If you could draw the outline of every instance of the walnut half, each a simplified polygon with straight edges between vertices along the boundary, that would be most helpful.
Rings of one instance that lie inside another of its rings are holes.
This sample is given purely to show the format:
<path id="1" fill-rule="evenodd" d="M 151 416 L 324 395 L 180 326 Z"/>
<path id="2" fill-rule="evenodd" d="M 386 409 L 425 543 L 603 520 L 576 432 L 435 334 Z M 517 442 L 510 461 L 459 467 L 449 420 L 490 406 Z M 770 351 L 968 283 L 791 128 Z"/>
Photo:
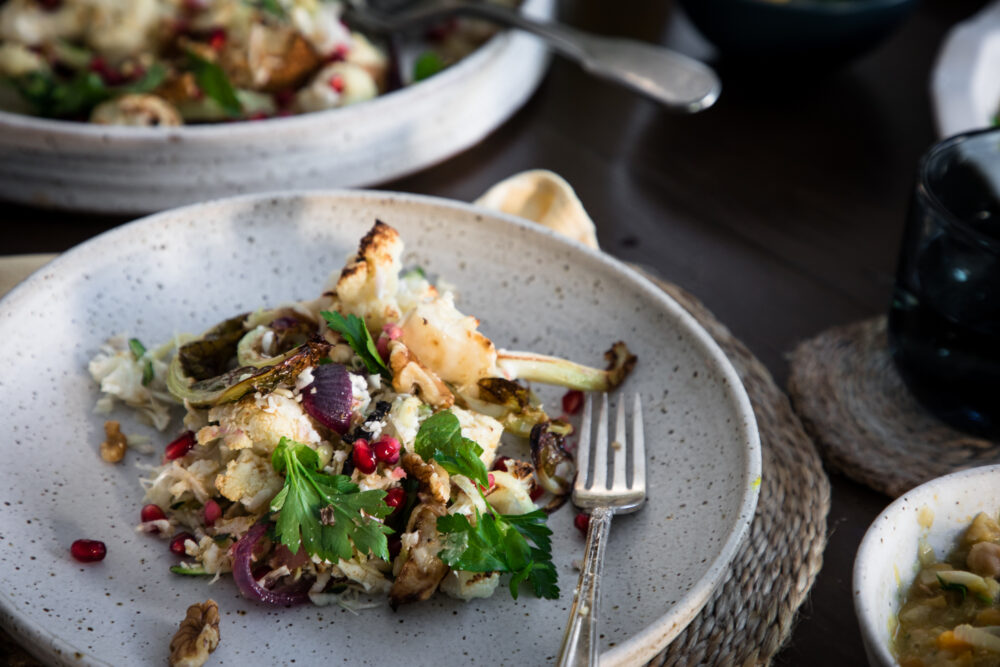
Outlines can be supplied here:
<path id="1" fill-rule="evenodd" d="M 110 463 L 119 463 L 124 457 L 127 446 L 126 436 L 120 430 L 120 424 L 116 421 L 106 421 L 104 425 L 106 436 L 106 440 L 100 444 L 100 453 L 103 460 Z"/>
<path id="2" fill-rule="evenodd" d="M 219 612 L 217 603 L 210 599 L 203 603 L 191 605 L 177 632 L 171 641 L 169 664 L 173 667 L 201 667 L 218 645 L 220 639 L 219 628 Z"/>

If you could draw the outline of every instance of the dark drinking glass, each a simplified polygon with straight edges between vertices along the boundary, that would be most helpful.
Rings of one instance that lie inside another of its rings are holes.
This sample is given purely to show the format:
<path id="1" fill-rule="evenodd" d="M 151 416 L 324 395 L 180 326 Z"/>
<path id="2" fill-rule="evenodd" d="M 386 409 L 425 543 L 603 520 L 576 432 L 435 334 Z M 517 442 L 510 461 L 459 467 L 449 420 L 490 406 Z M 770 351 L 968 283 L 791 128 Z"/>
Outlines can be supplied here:
<path id="1" fill-rule="evenodd" d="M 908 388 L 924 406 L 943 420 L 963 430 L 987 437 L 1000 437 L 1000 199 L 1000 130 L 987 130 L 950 137 L 933 147 L 920 161 L 917 182 L 906 225 L 889 316 L 889 342 L 893 359 Z"/>

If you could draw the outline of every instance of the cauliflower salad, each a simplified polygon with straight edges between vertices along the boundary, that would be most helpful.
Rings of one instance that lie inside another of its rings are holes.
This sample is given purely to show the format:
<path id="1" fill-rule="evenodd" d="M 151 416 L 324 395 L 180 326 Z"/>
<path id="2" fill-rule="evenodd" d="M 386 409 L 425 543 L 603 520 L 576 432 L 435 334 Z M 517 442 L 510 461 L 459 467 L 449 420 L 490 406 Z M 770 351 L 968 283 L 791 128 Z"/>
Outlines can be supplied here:
<path id="1" fill-rule="evenodd" d="M 556 598 L 559 592 L 545 517 L 565 501 L 576 471 L 563 439 L 572 430 L 567 420 L 550 418 L 527 383 L 555 384 L 582 391 L 608 391 L 623 382 L 637 360 L 620 341 L 606 353 L 607 369 L 596 369 L 556 357 L 503 350 L 478 331 L 479 321 L 457 310 L 454 293 L 431 283 L 421 269 L 402 270 L 403 243 L 395 229 L 377 221 L 342 270 L 333 274 L 318 299 L 234 316 L 198 336 L 178 337 L 152 349 L 133 339 L 111 339 L 90 363 L 89 371 L 102 390 L 99 412 L 123 402 L 160 430 L 167 429 L 174 406 L 184 406 L 183 430 L 165 447 L 160 466 L 143 466 L 146 497 L 138 530 L 164 540 L 181 559 L 172 570 L 179 575 L 216 578 L 229 572 L 245 597 L 277 606 L 308 602 L 358 608 L 387 595 L 392 606 L 428 599 L 437 591 L 462 599 L 489 597 L 504 578 L 514 597 L 525 587 L 539 597 Z M 530 461 L 500 455 L 500 449 L 522 438 L 530 442 Z"/>
<path id="2" fill-rule="evenodd" d="M 336 0 L 8 0 L 0 4 L 0 109 L 54 118 L 133 126 L 164 126 L 272 117 L 331 109 L 365 101 L 394 88 L 429 77 L 465 56 L 495 32 L 494 28 L 463 19 L 436 26 L 419 40 L 421 52 L 411 58 L 351 28 L 341 20 L 344 4 Z"/>

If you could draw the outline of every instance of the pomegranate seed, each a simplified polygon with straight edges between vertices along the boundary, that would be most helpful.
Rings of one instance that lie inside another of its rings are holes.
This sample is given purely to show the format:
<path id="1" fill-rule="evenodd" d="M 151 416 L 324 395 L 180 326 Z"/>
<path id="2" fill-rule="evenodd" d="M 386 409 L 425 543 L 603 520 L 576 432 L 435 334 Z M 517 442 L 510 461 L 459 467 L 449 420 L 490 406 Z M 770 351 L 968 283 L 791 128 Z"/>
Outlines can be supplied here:
<path id="1" fill-rule="evenodd" d="M 388 490 L 384 500 L 385 503 L 394 510 L 390 516 L 395 516 L 404 505 L 406 498 L 406 491 L 401 487 L 393 487 Z"/>
<path id="2" fill-rule="evenodd" d="M 492 467 L 493 470 L 508 471 L 507 462 L 510 458 L 506 456 L 499 456 L 495 461 Z"/>
<path id="3" fill-rule="evenodd" d="M 391 340 L 397 339 L 401 336 L 402 332 L 399 326 L 395 323 L 390 322 L 383 326 L 383 333 Z"/>
<path id="4" fill-rule="evenodd" d="M 493 488 L 495 485 L 495 477 L 492 473 L 488 473 L 488 478 L 487 476 L 489 488 Z"/>
<path id="5" fill-rule="evenodd" d="M 535 485 L 530 491 L 529 496 L 532 501 L 537 501 L 543 494 L 544 496 L 545 489 L 539 485 Z"/>
<path id="6" fill-rule="evenodd" d="M 294 100 L 296 93 L 294 89 L 284 89 L 278 91 L 273 94 L 274 101 L 277 106 L 283 109 L 291 105 Z"/>
<path id="7" fill-rule="evenodd" d="M 345 60 L 349 51 L 348 45 L 344 44 L 338 44 L 326 58 L 326 62 L 331 63 Z"/>
<path id="8" fill-rule="evenodd" d="M 227 34 L 225 30 L 221 28 L 216 28 L 211 33 L 208 40 L 209 45 L 214 51 L 219 51 L 224 47 L 227 40 Z"/>
<path id="9" fill-rule="evenodd" d="M 394 464 L 399 462 L 401 445 L 397 439 L 390 436 L 382 436 L 375 444 L 374 449 L 375 455 L 378 460 L 388 464 Z"/>
<path id="10" fill-rule="evenodd" d="M 562 398 L 562 405 L 564 413 L 570 415 L 574 415 L 578 413 L 582 406 L 584 398 L 583 392 L 579 390 L 569 390 Z"/>
<path id="11" fill-rule="evenodd" d="M 248 120 L 255 121 L 263 120 L 269 118 L 268 114 L 264 112 L 257 112 L 250 114 L 247 118 Z"/>
<path id="12" fill-rule="evenodd" d="M 367 441 L 363 439 L 359 439 L 354 442 L 352 454 L 352 459 L 355 467 L 364 474 L 370 474 L 375 472 L 377 464 L 375 453 Z"/>
<path id="13" fill-rule="evenodd" d="M 211 526 L 221 517 L 222 513 L 221 507 L 219 505 L 214 499 L 210 499 L 204 504 L 203 513 L 205 524 Z"/>
<path id="14" fill-rule="evenodd" d="M 57 10 L 62 6 L 62 0 L 39 0 L 39 3 L 44 10 L 49 12 Z"/>
<path id="15" fill-rule="evenodd" d="M 590 520 L 590 515 L 583 513 L 578 513 L 574 520 L 574 524 L 584 537 L 586 537 Z"/>
<path id="16" fill-rule="evenodd" d="M 344 81 L 342 75 L 336 74 L 329 79 L 329 85 L 332 89 L 338 93 L 343 92 L 344 88 Z"/>
<path id="17" fill-rule="evenodd" d="M 397 535 L 392 535 L 387 538 L 387 544 L 390 557 L 390 560 L 395 558 L 399 555 L 402 546 L 400 537 Z"/>
<path id="18" fill-rule="evenodd" d="M 95 562 L 103 560 L 105 558 L 107 551 L 105 544 L 101 541 L 85 539 L 81 539 L 73 542 L 71 546 L 71 554 L 76 561 L 85 562 Z"/>
<path id="19" fill-rule="evenodd" d="M 140 515 L 141 521 L 144 522 L 163 520 L 167 518 L 164 512 L 158 505 L 152 504 L 148 504 L 142 507 Z"/>
<path id="20" fill-rule="evenodd" d="M 187 532 L 183 532 L 174 536 L 169 543 L 169 548 L 172 553 L 179 556 L 186 556 L 187 554 L 185 547 L 185 541 L 189 539 L 194 541 L 194 536 Z"/>
<path id="21" fill-rule="evenodd" d="M 166 446 L 163 458 L 164 462 L 174 460 L 184 456 L 196 445 L 195 435 L 193 431 L 186 431 L 173 441 Z"/>

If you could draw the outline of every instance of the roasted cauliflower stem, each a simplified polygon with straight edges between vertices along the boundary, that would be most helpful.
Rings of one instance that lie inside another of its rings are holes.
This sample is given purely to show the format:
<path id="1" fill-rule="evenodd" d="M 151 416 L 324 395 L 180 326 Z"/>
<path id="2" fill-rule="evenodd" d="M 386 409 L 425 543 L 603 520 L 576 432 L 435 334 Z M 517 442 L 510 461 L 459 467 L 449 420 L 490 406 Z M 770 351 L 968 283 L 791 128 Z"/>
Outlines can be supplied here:
<path id="1" fill-rule="evenodd" d="M 145 467 L 146 506 L 138 531 L 170 540 L 171 550 L 189 557 L 172 571 L 187 576 L 231 574 L 243 596 L 280 607 L 308 601 L 318 605 L 336 604 L 353 611 L 371 605 L 360 596 L 386 595 L 392 607 L 428 599 L 438 591 L 465 600 L 492 595 L 504 577 L 514 598 L 521 584 L 543 599 L 560 595 L 545 516 L 566 501 L 575 470 L 563 437 L 572 430 L 568 422 L 551 418 L 524 380 L 553 383 L 577 389 L 607 390 L 622 383 L 637 361 L 622 342 L 607 352 L 608 368 L 601 371 L 556 357 L 500 351 L 479 329 L 479 320 L 458 310 L 453 292 L 433 286 L 421 270 L 402 271 L 403 242 L 395 229 L 377 220 L 339 271 L 331 275 L 317 299 L 236 315 L 205 331 L 149 352 L 135 339 L 102 350 L 91 371 L 103 389 L 142 411 L 162 392 L 185 407 L 184 430 L 165 449 L 161 465 Z M 530 440 L 531 462 L 503 456 L 503 433 Z M 188 623 L 186 646 L 204 645 L 201 625 Z M 203 650 L 184 657 L 193 663 L 208 654 Z"/>

